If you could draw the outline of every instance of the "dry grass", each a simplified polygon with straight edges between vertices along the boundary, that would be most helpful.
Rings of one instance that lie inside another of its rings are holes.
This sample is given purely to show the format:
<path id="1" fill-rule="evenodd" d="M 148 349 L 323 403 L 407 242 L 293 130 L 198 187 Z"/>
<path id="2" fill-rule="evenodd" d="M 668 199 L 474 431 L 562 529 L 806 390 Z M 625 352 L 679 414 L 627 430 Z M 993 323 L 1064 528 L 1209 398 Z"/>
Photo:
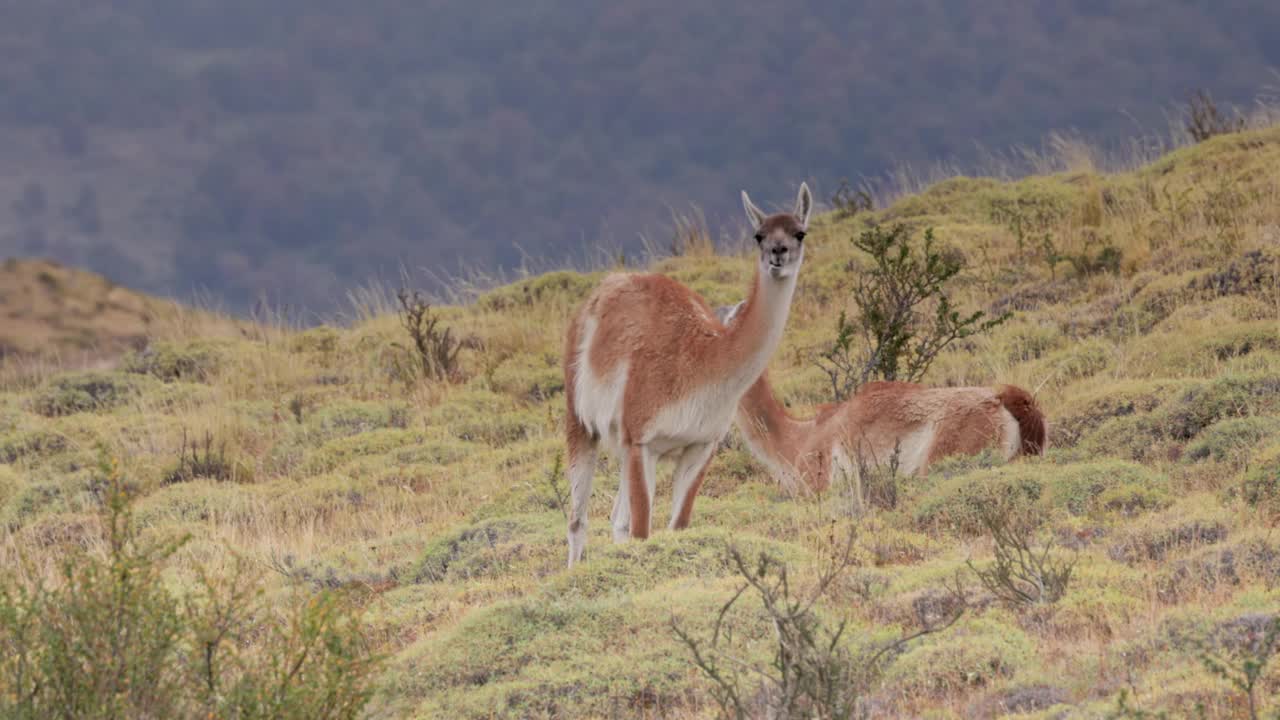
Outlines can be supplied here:
<path id="1" fill-rule="evenodd" d="M 853 570 L 820 609 L 830 619 L 848 621 L 850 642 L 878 644 L 917 630 L 919 613 L 938 612 L 937 583 L 992 555 L 990 543 L 958 522 L 973 490 L 1035 485 L 1041 532 L 1078 556 L 1070 587 L 1052 608 L 1005 609 L 971 583 L 968 616 L 897 657 L 871 695 L 873 715 L 991 716 L 1016 708 L 1049 713 L 1049 703 L 1072 705 L 1071 718 L 1106 714 L 1123 688 L 1141 708 L 1176 710 L 1201 700 L 1210 718 L 1236 717 L 1242 705 L 1229 687 L 1203 672 L 1190 638 L 1218 638 L 1241 617 L 1280 612 L 1280 545 L 1271 529 L 1275 510 L 1246 504 L 1239 492 L 1255 451 L 1280 445 L 1280 284 L 1280 128 L 1224 136 L 1112 173 L 1117 161 L 1063 136 L 1041 168 L 1056 174 L 1012 181 L 954 178 L 924 186 L 904 174 L 898 186 L 917 190 L 878 210 L 816 220 L 790 325 L 771 372 L 780 391 L 798 408 L 827 399 L 825 381 L 810 359 L 829 340 L 864 261 L 847 240 L 875 221 L 930 226 L 968 261 L 953 295 L 962 309 L 1015 312 L 1007 324 L 944 352 L 925 379 L 938 384 L 1016 383 L 1034 389 L 1050 416 L 1055 444 L 1047 458 L 995 469 L 980 459 L 943 462 L 928 478 L 902 480 L 896 510 L 876 509 L 854 519 L 840 498 L 796 499 L 784 495 L 734 442 L 716 457 L 688 533 L 659 533 L 648 543 L 611 546 L 606 523 L 617 468 L 601 468 L 591 511 L 591 551 L 583 566 L 565 572 L 563 520 L 543 480 L 562 444 L 561 338 L 569 312 L 600 278 L 599 273 L 548 272 L 489 289 L 478 279 L 460 303 L 439 307 L 441 323 L 476 341 L 460 352 L 456 379 L 404 383 L 388 359 L 402 331 L 377 287 L 356 293 L 349 327 L 300 329 L 279 311 L 252 328 L 179 309 L 142 333 L 150 345 L 208 364 L 199 378 L 127 374 L 108 363 L 101 370 L 140 389 L 117 407 L 46 417 L 31 404 L 75 363 L 66 357 L 9 357 L 0 369 L 0 566 L 23 554 L 43 573 L 66 548 L 91 541 L 94 505 L 87 468 L 99 445 L 118 456 L 138 495 L 136 514 L 151 536 L 190 532 L 194 539 L 172 560 L 172 583 L 189 584 L 195 567 L 223 568 L 232 550 L 269 569 L 263 589 L 344 587 L 364 603 L 372 632 L 391 656 L 372 717 L 708 717 L 714 708 L 668 627 L 674 611 L 692 631 L 702 631 L 736 587 L 723 544 L 766 550 L 790 562 L 798 582 L 813 578 L 835 523 L 860 523 Z M 741 300 L 751 260 L 714 242 L 696 217 L 681 222 L 682 251 L 654 263 L 719 305 Z M 234 477 L 163 484 L 178 461 L 184 435 L 225 442 Z M 1060 254 L 1090 259 L 1109 246 L 1120 255 L 1114 270 L 1047 261 L 1044 233 Z M 1256 443 L 1241 447 L 1214 426 L 1255 417 Z M 1045 210 L 1019 229 L 996 209 Z M 737 622 L 749 631 L 762 617 L 743 605 Z M 743 652 L 767 653 L 763 628 Z M 1263 682 L 1266 709 L 1278 679 Z"/>

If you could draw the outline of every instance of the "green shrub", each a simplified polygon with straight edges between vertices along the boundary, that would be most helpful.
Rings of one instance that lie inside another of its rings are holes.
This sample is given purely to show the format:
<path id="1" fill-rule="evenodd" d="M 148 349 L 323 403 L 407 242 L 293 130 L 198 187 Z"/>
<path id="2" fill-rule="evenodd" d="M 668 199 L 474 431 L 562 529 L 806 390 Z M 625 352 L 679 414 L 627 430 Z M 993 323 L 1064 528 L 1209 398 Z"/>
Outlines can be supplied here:
<path id="1" fill-rule="evenodd" d="M 4 464 L 0 464 L 0 522 L 4 519 L 4 515 L 3 510 L 11 498 L 17 495 L 24 484 L 15 471 L 9 466 Z"/>
<path id="2" fill-rule="evenodd" d="M 957 531 L 970 534 L 980 533 L 984 528 L 981 517 L 985 508 L 992 504 L 1012 513 L 1028 514 L 1041 500 L 1045 492 L 1043 480 L 1039 477 L 1023 473 L 1006 473 L 997 468 L 959 475 L 942 483 L 920 499 L 916 513 L 917 522 L 923 525 L 938 527 L 949 526 Z"/>
<path id="3" fill-rule="evenodd" d="M 1265 506 L 1276 509 L 1280 500 L 1280 445 L 1273 445 L 1261 452 L 1254 460 L 1252 465 L 1247 472 L 1242 487 L 1242 497 L 1249 504 L 1255 506 Z"/>
<path id="4" fill-rule="evenodd" d="M 121 369 L 131 373 L 151 375 L 165 382 L 180 380 L 191 382 L 204 382 L 223 360 L 222 348 L 217 344 L 205 341 L 190 343 L 159 342 L 151 345 L 144 350 L 127 356 L 122 362 Z"/>
<path id="5" fill-rule="evenodd" d="M 1221 419 L 1259 414 L 1275 409 L 1280 401 L 1280 378 L 1270 374 L 1255 374 L 1251 375 L 1225 375 L 1203 385 L 1189 390 L 1176 400 L 1161 409 L 1167 420 L 1168 431 L 1173 438 L 1180 440 L 1188 440 L 1207 427 Z"/>
<path id="6" fill-rule="evenodd" d="M 492 310 L 504 310 L 517 307 L 541 304 L 552 298 L 561 298 L 570 303 L 580 302 L 595 286 L 599 278 L 569 271 L 556 271 L 518 282 L 493 290 L 480 297 L 477 304 L 482 308 Z"/>
<path id="7" fill-rule="evenodd" d="M 0 716 L 18 719 L 57 717 L 79 718 L 168 717 L 283 718 L 355 718 L 371 696 L 371 679 L 377 663 L 366 648 L 359 621 L 340 598 L 321 593 L 282 611 L 262 595 L 242 563 L 226 581 L 203 577 L 202 589 L 185 597 L 172 591 L 162 576 L 168 560 L 186 540 L 149 541 L 141 538 L 132 519 L 127 490 L 114 466 L 106 466 L 102 520 L 105 559 L 77 549 L 61 559 L 57 584 L 26 584 L 11 574 L 0 576 Z"/>
<path id="8" fill-rule="evenodd" d="M 48 417 L 63 416 L 83 412 L 110 410 L 123 404 L 139 394 L 139 384 L 132 378 L 105 372 L 82 372 L 54 378 L 39 389 L 32 400 L 32 408 L 36 413 Z"/>
<path id="9" fill-rule="evenodd" d="M 47 480 L 20 482 L 12 484 L 4 502 L 0 507 L 0 522 L 10 528 L 20 527 L 45 510 L 52 508 L 65 509 L 64 505 L 68 495 L 74 494 L 66 487 L 68 483 Z"/>
<path id="10" fill-rule="evenodd" d="M 1067 403 L 1055 416 L 1051 427 L 1054 441 L 1051 445 L 1073 445 L 1110 420 L 1143 415 L 1152 412 L 1177 391 L 1195 383 L 1182 380 L 1125 380 L 1096 387 L 1091 392 L 1068 399 Z M 1109 438 L 1111 434 L 1099 433 L 1097 437 Z"/>
<path id="11" fill-rule="evenodd" d="M 1275 411 L 1280 403 L 1280 379 L 1268 374 L 1229 374 L 1187 388 L 1162 403 L 1150 413 L 1128 414 L 1105 421 L 1081 440 L 1083 448 L 1102 454 L 1113 454 L 1139 461 L 1159 460 L 1177 457 L 1182 446 L 1216 423 L 1230 418 L 1244 418 Z M 1249 432 L 1259 432 L 1267 426 L 1265 420 L 1253 425 L 1235 427 L 1240 430 L 1249 427 Z M 1205 445 L 1215 442 L 1211 437 L 1198 452 L 1206 452 Z"/>
<path id="12" fill-rule="evenodd" d="M 812 590 L 802 590 L 792 582 L 789 565 L 766 553 L 747 557 L 731 544 L 726 554 L 736 574 L 744 581 L 743 589 L 733 595 L 718 614 L 714 631 L 709 638 L 699 638 L 673 619 L 672 630 L 691 655 L 692 662 L 705 676 L 723 717 L 741 720 L 758 717 L 809 718 L 816 720 L 848 720 L 862 715 L 863 698 L 882 673 L 885 662 L 903 651 L 911 641 L 948 629 L 964 611 L 963 589 L 956 587 L 951 595 L 957 608 L 940 624 L 926 626 L 911 636 L 857 652 L 844 640 L 849 621 L 828 621 L 818 609 L 816 604 L 853 563 L 852 552 L 855 533 L 850 533 L 842 551 L 836 546 L 832 557 L 820 566 Z M 741 660 L 748 654 L 744 645 L 735 641 L 735 628 L 722 626 L 722 621 L 745 594 L 760 603 L 773 629 L 771 662 L 748 665 Z"/>
<path id="13" fill-rule="evenodd" d="M 989 686 L 1000 678 L 1014 676 L 1019 669 L 1030 666 L 1035 656 L 1035 647 L 1029 637 L 1015 626 L 987 617 L 975 617 L 960 621 L 948 634 L 936 635 L 907 650 L 888 670 L 885 680 L 888 685 L 904 693 L 919 693 L 940 696 L 962 689 Z"/>
<path id="14" fill-rule="evenodd" d="M 495 718 L 624 717 L 638 715 L 661 718 L 706 702 L 691 690 L 689 662 L 668 630 L 674 606 L 679 608 L 706 629 L 724 600 L 724 593 L 668 587 L 660 591 L 589 598 L 538 593 L 477 608 L 452 627 L 429 637 L 402 656 L 407 667 L 395 689 L 399 703 L 412 703 L 395 716 L 491 720 Z M 765 637 L 768 631 L 761 618 L 749 631 L 748 637 Z"/>
<path id="15" fill-rule="evenodd" d="M 996 343 L 1007 349 L 1004 354 L 1009 363 L 1017 363 L 1038 359 L 1063 346 L 1066 339 L 1058 327 L 1048 322 L 1038 323 L 1023 321 L 1016 325 L 1010 325 L 1002 332 L 996 333 Z"/>
<path id="16" fill-rule="evenodd" d="M 962 533 L 977 534 L 984 531 L 983 514 L 988 507 L 995 506 L 1009 513 L 1043 514 L 1055 511 L 1065 511 L 1075 516 L 1117 511 L 1131 513 L 1135 510 L 1162 507 L 1169 502 L 1161 490 L 1159 476 L 1136 464 L 1114 460 L 1101 461 L 1054 465 L 1042 463 L 1023 463 L 975 471 L 948 479 L 929 491 L 919 500 L 916 515 L 917 522 L 929 526 L 949 526 Z"/>
<path id="17" fill-rule="evenodd" d="M 1259 443 L 1280 433 L 1280 418 L 1269 416 L 1252 416 L 1254 417 L 1233 418 L 1220 421 L 1210 426 L 1200 433 L 1193 442 L 1188 445 L 1185 457 L 1190 460 L 1203 460 L 1208 459 L 1241 463 Z"/>
<path id="18" fill-rule="evenodd" d="M 497 391 L 511 395 L 521 400 L 539 402 L 552 397 L 564 389 L 564 376 L 558 358 L 529 355 L 516 355 L 505 360 L 491 371 L 489 378 L 493 388 Z"/>
<path id="19" fill-rule="evenodd" d="M 458 356 L 464 345 L 452 332 L 452 328 L 440 325 L 441 317 L 438 312 L 433 312 L 430 303 L 420 292 L 401 289 L 396 296 L 400 305 L 399 316 L 401 327 L 409 337 L 410 345 L 392 344 L 403 352 L 397 366 L 403 379 L 457 380 L 461 378 Z"/>
<path id="20" fill-rule="evenodd" d="M 1065 595 L 1071 579 L 1076 559 L 1065 560 L 1052 554 L 1053 540 L 1047 540 L 1039 550 L 1035 547 L 1035 523 L 1008 511 L 994 503 L 980 510 L 980 519 L 990 535 L 994 549 L 994 558 L 991 564 L 980 567 L 971 560 L 966 562 L 987 591 L 1011 607 L 1055 603 Z"/>
<path id="21" fill-rule="evenodd" d="M 357 435 L 336 438 L 327 442 L 317 450 L 308 453 L 301 469 L 308 475 L 329 472 L 357 458 L 395 453 L 392 459 L 395 464 L 426 463 L 441 465 L 450 464 L 466 457 L 466 448 L 463 444 L 452 441 L 431 441 L 420 431 L 384 428 Z"/>
<path id="22" fill-rule="evenodd" d="M 1223 543 L 1204 548 L 1183 559 L 1165 565 L 1155 577 L 1156 596 L 1165 603 L 1178 603 L 1213 592 L 1220 588 L 1237 586 L 1248 580 L 1264 580 L 1271 583 L 1280 573 L 1280 550 L 1266 538 L 1254 536 L 1231 543 Z"/>
<path id="23" fill-rule="evenodd" d="M 12 463 L 29 456 L 38 456 L 60 452 L 66 449 L 68 444 L 65 436 L 55 432 L 44 430 L 34 430 L 36 431 L 18 432 L 0 435 L 0 463 Z"/>
<path id="24" fill-rule="evenodd" d="M 1111 363 L 1112 351 L 1108 344 L 1099 340 L 1084 340 L 1065 350 L 1052 354 L 1047 361 L 1057 372 L 1059 377 L 1065 380 L 1076 380 L 1090 377 L 1104 370 Z"/>
<path id="25" fill-rule="evenodd" d="M 736 572 L 725 550 L 726 543 L 732 542 L 746 553 L 757 555 L 766 554 L 781 561 L 788 561 L 801 557 L 798 547 L 750 535 L 732 535 L 721 528 L 695 527 L 678 533 L 661 533 L 642 543 L 627 543 L 588 547 L 589 561 L 576 565 L 572 572 L 548 583 L 548 592 L 574 592 L 589 596 L 639 591 L 660 583 L 691 577 L 706 579 L 730 576 Z"/>
<path id="26" fill-rule="evenodd" d="M 473 389 L 452 396 L 450 402 L 435 407 L 427 414 L 426 421 L 427 426 L 440 426 L 446 428 L 450 434 L 459 439 L 472 442 L 481 442 L 496 446 L 501 446 L 528 438 L 534 428 L 545 425 L 545 418 L 519 407 L 508 397 L 497 393 Z"/>
<path id="27" fill-rule="evenodd" d="M 252 469 L 245 464 L 228 459 L 225 441 L 215 444 L 211 433 L 207 433 L 202 441 L 193 439 L 189 441 L 185 431 L 177 465 L 164 476 L 162 483 L 166 485 L 189 482 L 196 479 L 206 479 L 224 482 L 228 481 L 247 482 L 252 481 Z"/>
<path id="28" fill-rule="evenodd" d="M 525 516 L 481 521 L 435 538 L 427 547 L 414 575 L 415 582 L 465 582 L 472 579 L 502 574 L 512 563 L 517 562 L 538 546 L 545 548 L 563 543 L 563 521 L 558 518 L 549 522 L 546 517 Z"/>
<path id="29" fill-rule="evenodd" d="M 1083 437 L 1079 444 L 1080 448 L 1095 455 L 1111 455 L 1135 461 L 1165 460 L 1178 444 L 1171 440 L 1164 417 L 1157 413 L 1144 413 L 1111 418 Z"/>
<path id="30" fill-rule="evenodd" d="M 984 310 L 962 315 L 953 305 L 946 286 L 965 267 L 962 257 L 935 247 L 932 227 L 925 230 L 920 247 L 912 247 L 909 227 L 899 224 L 887 229 L 875 225 L 851 240 L 855 247 L 870 256 L 872 266 L 855 281 L 852 298 L 858 309 L 857 321 L 850 322 L 843 310 L 838 317 L 835 340 L 817 356 L 816 362 L 829 377 L 834 401 L 843 401 L 860 385 L 873 379 L 919 381 L 937 356 L 951 343 L 992 330 L 1009 319 L 1010 312 L 988 319 Z"/>
<path id="31" fill-rule="evenodd" d="M 304 424 L 308 429 L 314 431 L 323 439 L 353 435 L 383 428 L 402 426 L 407 425 L 408 405 L 402 402 L 384 403 L 349 401 L 338 401 L 322 407 L 305 417 Z"/>
<path id="32" fill-rule="evenodd" d="M 297 334 L 291 337 L 289 345 L 292 352 L 328 354 L 336 350 L 341 336 L 337 329 L 326 326 L 319 326 Z"/>
<path id="33" fill-rule="evenodd" d="M 1108 555 L 1113 560 L 1130 564 L 1146 561 L 1163 561 L 1172 554 L 1195 547 L 1217 543 L 1227 538 L 1229 531 L 1227 523 L 1228 518 L 1219 508 L 1203 509 L 1198 502 L 1193 509 L 1185 503 L 1162 513 L 1152 515 L 1117 532 L 1108 547 Z"/>

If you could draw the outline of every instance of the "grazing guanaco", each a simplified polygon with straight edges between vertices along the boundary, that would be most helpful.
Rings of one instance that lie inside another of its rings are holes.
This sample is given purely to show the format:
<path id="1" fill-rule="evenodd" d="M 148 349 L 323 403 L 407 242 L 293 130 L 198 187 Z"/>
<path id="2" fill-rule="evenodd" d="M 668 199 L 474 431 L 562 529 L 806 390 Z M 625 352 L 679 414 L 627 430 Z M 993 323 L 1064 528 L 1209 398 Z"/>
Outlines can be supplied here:
<path id="1" fill-rule="evenodd" d="M 673 503 L 669 527 L 677 529 L 688 526 L 694 501 L 713 451 L 730 427 L 744 392 L 761 376 L 781 340 L 796 286 L 813 200 L 807 184 L 801 185 L 793 212 L 768 215 L 754 205 L 744 190 L 741 198 L 757 242 L 758 258 L 748 294 L 731 323 L 722 323 L 702 297 L 680 283 L 659 274 L 611 274 L 602 281 L 572 318 L 566 336 L 564 364 L 567 411 L 567 472 L 572 502 L 568 521 L 569 565 L 580 560 L 586 545 L 588 508 L 598 451 L 601 445 L 618 459 L 623 472 L 611 515 L 614 540 L 649 537 L 656 465 L 661 458 L 675 459 Z"/>
<path id="2" fill-rule="evenodd" d="M 820 491 L 830 486 L 835 471 L 856 478 L 861 469 L 896 464 L 897 471 L 906 475 L 923 474 L 934 461 L 946 456 L 975 454 L 994 447 L 1007 461 L 1018 455 L 1042 454 L 1046 446 L 1046 422 L 1032 394 L 1017 386 L 934 388 L 906 382 L 869 382 L 843 403 L 821 405 L 812 419 L 794 418 L 776 397 L 766 374 L 762 374 L 740 401 L 735 423 L 754 455 L 769 466 L 775 478 L 786 487 Z M 717 310 L 718 315 L 731 322 L 737 306 Z"/>

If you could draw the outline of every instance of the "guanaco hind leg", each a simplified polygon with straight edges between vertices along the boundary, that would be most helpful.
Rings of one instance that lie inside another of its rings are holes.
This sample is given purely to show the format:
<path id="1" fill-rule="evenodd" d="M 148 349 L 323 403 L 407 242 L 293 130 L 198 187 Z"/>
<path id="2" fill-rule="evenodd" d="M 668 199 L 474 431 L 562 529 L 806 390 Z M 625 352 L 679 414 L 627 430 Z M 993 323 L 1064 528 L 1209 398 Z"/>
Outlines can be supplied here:
<path id="1" fill-rule="evenodd" d="M 569 457 L 567 469 L 568 481 L 570 489 L 570 506 L 568 522 L 569 566 L 581 560 L 586 546 L 589 510 L 593 479 L 598 453 L 598 445 L 584 436 L 580 442 L 574 442 L 575 438 L 571 438 L 569 445 Z"/>
<path id="2" fill-rule="evenodd" d="M 633 445 L 628 449 L 627 471 L 623 479 L 628 497 L 630 512 L 630 537 L 636 539 L 647 539 L 651 529 L 651 512 L 656 486 L 656 459 L 648 448 L 642 445 Z M 615 539 L 617 536 L 617 524 L 615 524 Z"/>

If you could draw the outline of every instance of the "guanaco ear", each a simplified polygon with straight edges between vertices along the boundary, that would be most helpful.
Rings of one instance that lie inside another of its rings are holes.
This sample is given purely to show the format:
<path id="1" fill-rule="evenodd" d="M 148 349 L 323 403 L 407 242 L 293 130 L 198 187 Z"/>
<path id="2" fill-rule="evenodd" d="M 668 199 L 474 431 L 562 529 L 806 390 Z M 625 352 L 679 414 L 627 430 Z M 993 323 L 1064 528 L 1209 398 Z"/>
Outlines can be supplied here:
<path id="1" fill-rule="evenodd" d="M 741 308 L 744 303 L 744 301 L 731 306 L 723 306 L 715 308 L 715 313 L 718 319 L 722 324 L 727 326 L 733 319 Z"/>
<path id="2" fill-rule="evenodd" d="M 808 229 L 809 220 L 813 205 L 813 199 L 809 188 L 805 182 L 802 182 L 798 194 L 794 214 L 803 228 Z"/>
<path id="3" fill-rule="evenodd" d="M 742 190 L 742 197 L 743 206 L 751 224 L 753 230 L 757 230 L 761 227 L 766 216 L 766 214 L 753 204 L 745 190 Z"/>

